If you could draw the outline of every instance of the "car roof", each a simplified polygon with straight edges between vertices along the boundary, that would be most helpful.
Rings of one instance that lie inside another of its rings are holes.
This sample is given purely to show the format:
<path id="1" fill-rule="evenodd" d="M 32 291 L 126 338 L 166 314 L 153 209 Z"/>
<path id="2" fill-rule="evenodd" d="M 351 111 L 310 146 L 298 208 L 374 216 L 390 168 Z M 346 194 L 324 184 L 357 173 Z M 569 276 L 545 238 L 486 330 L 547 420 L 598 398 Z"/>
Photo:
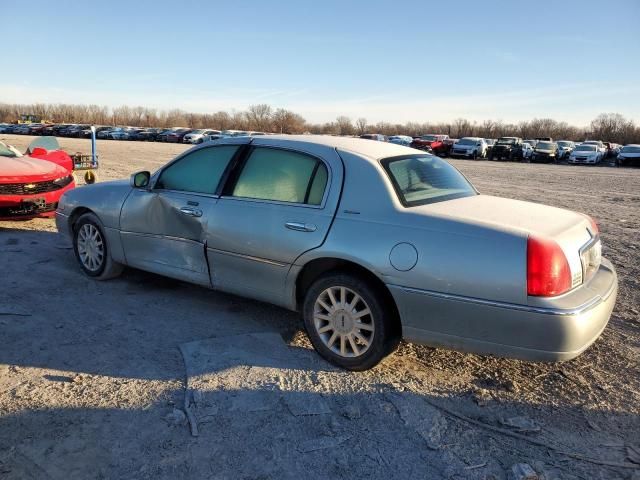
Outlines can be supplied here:
<path id="1" fill-rule="evenodd" d="M 302 147 L 306 144 L 322 145 L 333 148 L 344 150 L 376 160 L 397 156 L 415 154 L 424 154 L 424 152 L 414 149 L 396 144 L 384 142 L 372 142 L 366 139 L 323 135 L 271 135 L 260 137 L 260 145 L 276 144 L 280 145 L 285 144 L 291 144 L 291 147 L 299 146 Z"/>

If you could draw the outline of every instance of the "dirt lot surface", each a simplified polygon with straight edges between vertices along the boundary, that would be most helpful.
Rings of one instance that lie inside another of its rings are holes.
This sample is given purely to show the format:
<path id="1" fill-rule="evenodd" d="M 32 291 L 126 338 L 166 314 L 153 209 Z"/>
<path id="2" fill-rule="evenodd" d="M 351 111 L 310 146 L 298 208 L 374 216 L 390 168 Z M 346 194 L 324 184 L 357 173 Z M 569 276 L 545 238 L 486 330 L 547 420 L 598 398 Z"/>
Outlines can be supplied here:
<path id="1" fill-rule="evenodd" d="M 364 373 L 348 373 L 329 366 L 310 350 L 297 313 L 129 269 L 120 278 L 109 282 L 91 281 L 81 274 L 67 240 L 57 234 L 52 219 L 0 223 L 0 479 L 179 478 L 241 479 L 350 478 L 507 479 L 520 468 L 519 478 L 570 479 L 639 479 L 640 471 L 640 169 L 453 161 L 481 192 L 569 208 L 592 215 L 600 224 L 605 254 L 617 267 L 620 279 L 619 298 L 609 326 L 598 341 L 578 359 L 562 364 L 538 364 L 404 345 L 375 369 Z M 97 143 L 102 161 L 98 181 L 125 177 L 134 170 L 155 169 L 186 148 L 180 145 L 107 141 Z M 88 140 L 60 139 L 69 151 L 90 151 Z M 31 138 L 0 134 L 0 139 L 24 149 Z M 527 468 L 526 463 L 538 477 L 524 477 Z"/>

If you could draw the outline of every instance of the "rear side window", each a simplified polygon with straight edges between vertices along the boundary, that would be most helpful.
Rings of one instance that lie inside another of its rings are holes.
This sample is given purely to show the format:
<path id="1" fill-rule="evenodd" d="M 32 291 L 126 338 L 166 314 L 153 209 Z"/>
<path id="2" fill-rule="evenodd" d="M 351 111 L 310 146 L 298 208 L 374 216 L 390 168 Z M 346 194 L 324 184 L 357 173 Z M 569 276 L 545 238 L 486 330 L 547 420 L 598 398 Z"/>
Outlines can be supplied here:
<path id="1" fill-rule="evenodd" d="M 304 204 L 317 205 L 321 204 L 328 178 L 327 169 L 323 162 L 313 157 L 296 152 L 267 148 L 256 148 L 250 155 L 241 171 L 231 194 L 236 197 Z"/>
<path id="2" fill-rule="evenodd" d="M 393 184 L 400 201 L 404 206 L 409 207 L 476 195 L 476 191 L 461 173 L 448 163 L 438 157 L 430 155 L 414 155 L 386 159 L 381 162 L 387 172 Z"/>
<path id="3" fill-rule="evenodd" d="M 186 155 L 163 170 L 155 188 L 207 194 L 214 194 L 225 169 L 239 147 L 231 145 L 225 145 L 200 149 Z"/>

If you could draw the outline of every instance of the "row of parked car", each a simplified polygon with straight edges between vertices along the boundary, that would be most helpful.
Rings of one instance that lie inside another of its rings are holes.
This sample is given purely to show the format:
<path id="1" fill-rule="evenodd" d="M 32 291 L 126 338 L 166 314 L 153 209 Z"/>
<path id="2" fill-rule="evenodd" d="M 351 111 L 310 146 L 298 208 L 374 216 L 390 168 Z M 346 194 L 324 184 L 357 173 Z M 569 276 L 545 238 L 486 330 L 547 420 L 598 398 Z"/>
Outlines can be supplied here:
<path id="1" fill-rule="evenodd" d="M 518 137 L 502 137 L 498 139 L 492 139 L 477 137 L 464 137 L 460 139 L 454 139 L 442 134 L 428 134 L 417 137 L 412 137 L 399 135 L 388 137 L 378 134 L 364 134 L 361 138 L 394 143 L 409 146 L 441 156 L 477 159 L 524 161 L 540 163 L 555 163 L 563 161 L 573 164 L 597 164 L 605 160 L 615 158 L 617 165 L 622 165 L 640 161 L 640 145 L 632 144 L 624 146 L 615 143 L 596 140 L 586 140 L 582 142 L 577 142 L 566 140 L 555 141 L 549 137 L 542 137 L 534 139 L 522 139 Z"/>
<path id="2" fill-rule="evenodd" d="M 184 143 L 197 144 L 207 141 L 229 136 L 264 135 L 262 132 L 233 130 L 193 129 L 176 127 L 167 129 L 113 126 L 96 126 L 96 137 L 100 139 L 119 140 L 152 141 L 175 143 Z M 91 138 L 91 124 L 53 124 L 31 123 L 29 124 L 0 124 L 0 133 L 53 136 L 62 137 Z"/>
<path id="3" fill-rule="evenodd" d="M 580 142 L 565 140 L 554 141 L 549 137 L 541 137 L 533 139 L 522 139 L 518 137 L 502 137 L 498 139 L 475 137 L 466 137 L 455 139 L 443 134 L 427 134 L 416 137 L 401 135 L 388 136 L 368 132 L 359 138 L 395 143 L 430 152 L 440 156 L 478 159 L 524 161 L 546 163 L 565 161 L 575 164 L 596 164 L 608 159 L 615 158 L 617 164 L 622 165 L 640 161 L 640 145 L 632 144 L 622 146 L 614 143 L 595 140 L 587 140 Z M 264 132 L 233 130 L 195 129 L 177 127 L 165 129 L 117 126 L 95 126 L 97 139 L 148 141 L 176 143 L 196 144 L 225 137 L 266 135 Z M 91 138 L 91 124 L 61 124 L 29 123 L 27 124 L 0 124 L 0 133 L 7 133 L 82 138 Z"/>

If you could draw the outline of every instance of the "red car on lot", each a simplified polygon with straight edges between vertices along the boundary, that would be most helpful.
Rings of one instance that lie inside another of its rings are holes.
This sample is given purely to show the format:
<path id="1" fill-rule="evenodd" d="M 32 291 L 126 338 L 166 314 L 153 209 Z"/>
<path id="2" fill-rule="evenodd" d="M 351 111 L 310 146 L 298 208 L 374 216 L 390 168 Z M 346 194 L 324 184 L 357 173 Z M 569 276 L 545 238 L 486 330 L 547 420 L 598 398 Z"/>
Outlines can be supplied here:
<path id="1" fill-rule="evenodd" d="M 42 137 L 32 142 L 24 156 L 15 149 L 0 142 L 0 219 L 11 219 L 53 216 L 59 200 L 63 193 L 75 187 L 73 173 L 73 162 L 67 153 L 61 150 L 53 137 Z"/>
<path id="2" fill-rule="evenodd" d="M 178 129 L 171 132 L 166 135 L 166 142 L 175 143 L 182 143 L 184 136 L 193 131 L 194 130 L 188 129 Z"/>
<path id="3" fill-rule="evenodd" d="M 426 151 L 429 151 L 436 155 L 446 155 L 451 148 L 451 143 L 448 135 L 434 134 L 426 134 L 415 138 L 410 145 L 410 147 Z"/>

